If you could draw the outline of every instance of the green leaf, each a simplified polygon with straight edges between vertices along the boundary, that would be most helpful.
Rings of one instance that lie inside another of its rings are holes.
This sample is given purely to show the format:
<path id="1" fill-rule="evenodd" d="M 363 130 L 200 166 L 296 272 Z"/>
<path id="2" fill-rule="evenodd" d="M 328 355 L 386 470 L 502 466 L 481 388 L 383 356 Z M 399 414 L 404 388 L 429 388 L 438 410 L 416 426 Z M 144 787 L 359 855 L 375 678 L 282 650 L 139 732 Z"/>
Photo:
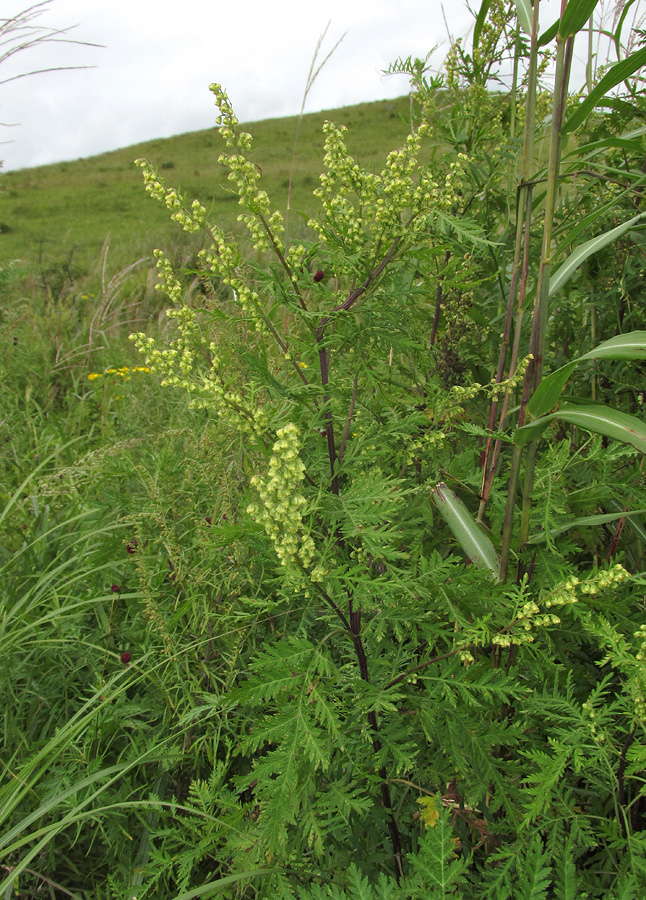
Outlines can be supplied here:
<path id="1" fill-rule="evenodd" d="M 631 7 L 637 0 L 629 0 L 625 4 L 621 13 L 618 24 L 617 24 L 614 36 L 615 47 L 618 57 L 621 55 L 621 33 L 628 13 Z"/>
<path id="2" fill-rule="evenodd" d="M 642 119 L 646 118 L 646 112 L 635 105 L 625 100 L 611 97 L 612 98 L 607 98 L 597 103 L 597 106 L 611 109 L 617 112 L 623 113 L 625 115 L 632 115 L 633 117 Z"/>
<path id="3" fill-rule="evenodd" d="M 638 888 L 633 875 L 629 873 L 624 873 L 621 878 L 616 890 L 612 895 L 612 900 L 636 900 L 639 896 L 637 892 Z"/>
<path id="4" fill-rule="evenodd" d="M 621 236 L 643 218 L 646 214 L 645 212 L 634 217 L 620 225 L 586 242 L 575 249 L 550 279 L 549 288 L 549 297 L 553 296 L 570 278 L 579 267 L 586 259 L 606 246 Z"/>
<path id="5" fill-rule="evenodd" d="M 555 863 L 556 874 L 554 888 L 557 900 L 576 900 L 580 897 L 575 859 L 575 839 L 571 833 L 566 836 L 565 842 L 560 842 Z"/>
<path id="6" fill-rule="evenodd" d="M 491 0 L 483 0 L 477 15 L 474 27 L 473 40 L 473 45 L 474 51 L 477 47 L 482 29 L 491 5 Z"/>
<path id="7" fill-rule="evenodd" d="M 549 530 L 549 535 L 553 538 L 558 536 L 573 528 L 586 527 L 590 527 L 601 524 L 606 524 L 624 517 L 629 519 L 631 515 L 642 515 L 646 514 L 646 509 L 640 509 L 629 511 L 621 511 L 610 513 L 597 514 L 580 517 L 558 527 Z M 529 539 L 528 544 L 540 544 L 545 542 L 547 536 L 546 532 L 540 532 Z"/>
<path id="8" fill-rule="evenodd" d="M 225 888 L 229 886 L 243 881 L 250 880 L 259 876 L 271 874 L 277 870 L 274 869 L 258 869 L 227 876 L 175 896 L 172 900 L 191 900 L 198 897 L 207 897 L 219 893 Z"/>
<path id="9" fill-rule="evenodd" d="M 443 224 L 447 231 L 453 233 L 464 240 L 478 245 L 495 246 L 500 246 L 500 242 L 490 240 L 481 226 L 473 220 L 469 220 L 465 217 L 456 216 L 442 210 L 436 209 L 432 214 L 435 219 Z"/>
<path id="10" fill-rule="evenodd" d="M 374 896 L 371 885 L 368 880 L 367 876 L 363 876 L 356 866 L 352 865 L 349 872 L 350 878 L 350 895 L 353 900 L 374 900 Z"/>
<path id="11" fill-rule="evenodd" d="M 542 380 L 528 403 L 528 412 L 533 419 L 536 419 L 547 414 L 555 405 L 567 380 L 577 364 L 577 360 L 569 363 Z"/>
<path id="12" fill-rule="evenodd" d="M 382 873 L 375 885 L 369 883 L 368 876 L 364 876 L 353 862 L 348 869 L 347 877 L 348 889 L 343 890 L 333 882 L 319 884 L 312 882 L 308 887 L 300 886 L 298 890 L 298 900 L 394 900 L 401 897 L 401 893 L 394 879 L 388 878 Z"/>
<path id="13" fill-rule="evenodd" d="M 562 781 L 562 776 L 568 765 L 572 750 L 570 746 L 554 741 L 550 741 L 549 752 L 536 748 L 529 750 L 527 755 L 532 764 L 529 774 L 523 779 L 524 795 L 523 826 L 527 827 L 533 824 L 537 817 L 541 816 L 552 803 Z"/>
<path id="14" fill-rule="evenodd" d="M 519 864 L 518 870 L 519 878 L 519 887 L 518 900 L 546 900 L 548 890 L 552 884 L 551 871 L 551 861 L 548 853 L 543 847 L 542 838 L 536 833 L 531 840 L 525 856 Z"/>
<path id="15" fill-rule="evenodd" d="M 591 432 L 603 435 L 632 445 L 642 452 L 646 454 L 646 424 L 634 417 L 600 404 L 583 406 L 564 406 L 557 412 L 517 429 L 514 435 L 514 443 L 519 446 L 538 439 L 547 426 L 556 418 Z"/>
<path id="16" fill-rule="evenodd" d="M 411 872 L 405 895 L 412 900 L 420 900 L 432 897 L 457 900 L 464 895 L 460 892 L 456 892 L 464 880 L 464 874 L 467 862 L 456 853 L 455 834 L 452 827 L 449 810 L 445 808 L 439 793 L 435 800 L 439 815 L 434 827 L 427 828 L 421 841 L 419 853 L 409 858 Z"/>
<path id="17" fill-rule="evenodd" d="M 545 378 L 537 388 L 528 404 L 528 412 L 534 418 L 546 415 L 556 403 L 565 384 L 575 367 L 582 361 L 594 359 L 604 359 L 625 360 L 646 359 L 646 331 L 635 331 L 613 337 L 602 343 L 578 359 L 567 364 Z"/>
<path id="18" fill-rule="evenodd" d="M 564 133 L 570 133 L 581 125 L 593 109 L 606 94 L 619 84 L 624 81 L 646 64 L 646 48 L 642 48 L 610 68 L 595 87 L 567 120 L 563 127 Z"/>
<path id="19" fill-rule="evenodd" d="M 538 40 L 538 47 L 540 48 L 550 43 L 556 36 L 559 30 L 560 19 L 557 19 L 548 29 L 541 34 Z"/>
<path id="20" fill-rule="evenodd" d="M 477 568 L 488 568 L 497 580 L 499 576 L 500 564 L 492 542 L 482 529 L 473 519 L 469 511 L 459 499 L 442 481 L 430 494 L 461 547 Z"/>
<path id="21" fill-rule="evenodd" d="M 517 8 L 518 23 L 527 35 L 531 36 L 532 32 L 532 23 L 533 15 L 531 3 L 527 0 L 515 0 L 516 10 Z"/>
<path id="22" fill-rule="evenodd" d="M 569 0 L 560 22 L 558 32 L 561 37 L 566 38 L 577 34 L 585 25 L 591 17 L 599 0 Z"/>

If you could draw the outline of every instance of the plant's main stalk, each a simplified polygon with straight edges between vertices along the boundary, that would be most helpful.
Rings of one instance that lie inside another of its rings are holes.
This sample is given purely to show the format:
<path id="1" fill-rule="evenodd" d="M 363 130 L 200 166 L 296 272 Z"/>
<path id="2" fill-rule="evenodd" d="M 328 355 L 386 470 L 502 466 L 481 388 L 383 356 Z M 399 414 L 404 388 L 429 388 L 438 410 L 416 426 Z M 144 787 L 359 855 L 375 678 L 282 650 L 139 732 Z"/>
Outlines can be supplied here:
<path id="1" fill-rule="evenodd" d="M 557 34 L 556 70 L 554 87 L 545 209 L 541 256 L 535 297 L 530 344 L 530 353 L 533 357 L 527 370 L 523 387 L 518 423 L 519 428 L 524 424 L 530 398 L 540 383 L 543 369 L 549 302 L 549 284 L 551 268 L 552 240 L 561 151 L 561 131 L 564 117 L 574 37 Z M 501 580 L 507 579 L 513 527 L 513 514 L 516 503 L 516 495 L 521 468 L 522 448 L 514 446 L 503 529 L 501 561 Z M 520 547 L 525 546 L 528 536 L 536 450 L 535 442 L 530 445 L 527 453 L 521 518 Z M 565 12 L 563 2 L 561 16 Z"/>

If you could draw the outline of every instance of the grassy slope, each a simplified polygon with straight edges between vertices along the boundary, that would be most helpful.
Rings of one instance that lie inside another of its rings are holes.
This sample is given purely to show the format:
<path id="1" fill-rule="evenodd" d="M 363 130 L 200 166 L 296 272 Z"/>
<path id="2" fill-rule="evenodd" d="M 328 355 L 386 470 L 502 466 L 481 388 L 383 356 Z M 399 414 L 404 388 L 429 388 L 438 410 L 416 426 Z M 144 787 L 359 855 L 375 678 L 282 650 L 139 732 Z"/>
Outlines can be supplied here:
<path id="1" fill-rule="evenodd" d="M 44 268 L 71 262 L 80 274 L 98 261 L 102 244 L 110 233 L 111 256 L 125 265 L 150 252 L 156 246 L 178 246 L 184 239 L 161 204 L 151 201 L 143 188 L 140 170 L 133 165 L 134 158 L 146 157 L 157 167 L 167 183 L 199 198 L 206 205 L 213 204 L 212 220 L 227 230 L 236 228 L 237 204 L 229 192 L 225 169 L 216 162 L 224 147 L 215 128 L 164 139 L 159 139 L 85 159 L 8 173 L 3 176 L 0 197 L 0 260 L 20 259 L 24 265 Z M 392 101 L 381 101 L 305 115 L 301 128 L 292 189 L 292 211 L 308 211 L 313 205 L 312 193 L 322 169 L 323 147 L 322 123 L 327 119 L 348 126 L 348 147 L 365 164 L 380 169 L 388 151 L 399 144 L 407 132 L 408 97 Z M 263 185 L 276 207 L 285 209 L 291 157 L 298 117 L 290 117 L 245 124 L 255 138 L 253 157 L 263 171 Z M 292 215 L 292 228 L 301 229 L 297 215 Z"/>

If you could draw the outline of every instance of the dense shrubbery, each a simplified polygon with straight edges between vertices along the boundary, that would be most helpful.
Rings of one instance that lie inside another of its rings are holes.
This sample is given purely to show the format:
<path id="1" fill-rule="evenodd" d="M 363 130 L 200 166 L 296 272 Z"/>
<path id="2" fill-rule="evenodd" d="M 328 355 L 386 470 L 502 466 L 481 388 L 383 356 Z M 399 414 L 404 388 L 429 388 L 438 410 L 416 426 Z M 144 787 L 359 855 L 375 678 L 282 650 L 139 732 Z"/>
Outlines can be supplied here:
<path id="1" fill-rule="evenodd" d="M 250 136 L 240 129 L 225 92 L 214 84 L 227 165 L 248 237 L 237 241 L 209 222 L 205 208 L 166 185 L 151 165 L 140 160 L 147 189 L 185 230 L 209 238 L 193 273 L 177 272 L 164 252 L 156 253 L 161 287 L 174 303 L 166 323 L 133 336 L 144 360 L 126 354 L 104 301 L 105 367 L 57 366 L 49 334 L 34 343 L 32 324 L 49 316 L 89 348 L 92 326 L 66 321 L 64 309 L 4 303 L 2 419 L 24 423 L 20 435 L 3 434 L 2 467 L 9 485 L 2 516 L 4 761 L 2 795 L 6 887 L 26 897 L 40 884 L 91 898 L 224 896 L 366 898 L 636 898 L 646 883 L 644 606 L 643 361 L 642 131 L 643 99 L 632 81 L 611 115 L 589 115 L 604 91 L 638 73 L 642 51 L 633 52 L 585 98 L 565 102 L 573 39 L 592 9 L 571 0 L 557 30 L 554 94 L 541 94 L 536 78 L 544 63 L 530 6 L 520 4 L 521 24 L 501 1 L 482 5 L 470 53 L 454 48 L 445 80 L 429 78 L 423 61 L 401 61 L 393 68 L 410 73 L 414 98 L 410 137 L 377 174 L 359 165 L 347 151 L 342 127 L 325 128 L 325 169 L 307 239 L 292 240 L 263 190 Z M 518 61 L 512 94 L 492 95 L 486 88 L 508 54 Z M 152 301 L 143 286 L 132 293 L 142 319 Z"/>

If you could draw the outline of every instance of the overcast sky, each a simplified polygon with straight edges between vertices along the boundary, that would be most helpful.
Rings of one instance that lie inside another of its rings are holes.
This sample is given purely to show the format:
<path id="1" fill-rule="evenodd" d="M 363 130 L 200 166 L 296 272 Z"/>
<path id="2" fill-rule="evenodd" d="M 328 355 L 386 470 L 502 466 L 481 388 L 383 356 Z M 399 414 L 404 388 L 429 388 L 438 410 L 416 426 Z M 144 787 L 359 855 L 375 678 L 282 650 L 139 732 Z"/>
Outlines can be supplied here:
<path id="1" fill-rule="evenodd" d="M 321 60 L 345 32 L 344 39 L 320 74 L 308 98 L 306 112 L 403 95 L 408 87 L 405 77 L 384 77 L 380 72 L 399 56 L 422 56 L 438 44 L 438 65 L 449 45 L 440 0 L 292 0 L 49 0 L 33 24 L 56 29 L 76 25 L 68 37 L 104 45 L 96 48 L 53 42 L 20 53 L 0 64 L 0 81 L 32 69 L 71 65 L 92 65 L 92 69 L 51 72 L 0 84 L 0 122 L 13 126 L 0 128 L 0 156 L 7 170 L 84 157 L 146 140 L 212 127 L 216 113 L 207 85 L 218 80 L 228 91 L 240 121 L 298 114 L 314 48 L 327 23 L 331 22 L 320 55 Z M 461 0 L 445 0 L 446 17 L 454 37 L 467 33 L 473 20 Z M 29 0 L 0 0 L 4 16 L 13 16 L 29 6 Z M 558 0 L 548 0 L 553 11 Z M 546 9 L 546 20 L 556 17 Z"/>

